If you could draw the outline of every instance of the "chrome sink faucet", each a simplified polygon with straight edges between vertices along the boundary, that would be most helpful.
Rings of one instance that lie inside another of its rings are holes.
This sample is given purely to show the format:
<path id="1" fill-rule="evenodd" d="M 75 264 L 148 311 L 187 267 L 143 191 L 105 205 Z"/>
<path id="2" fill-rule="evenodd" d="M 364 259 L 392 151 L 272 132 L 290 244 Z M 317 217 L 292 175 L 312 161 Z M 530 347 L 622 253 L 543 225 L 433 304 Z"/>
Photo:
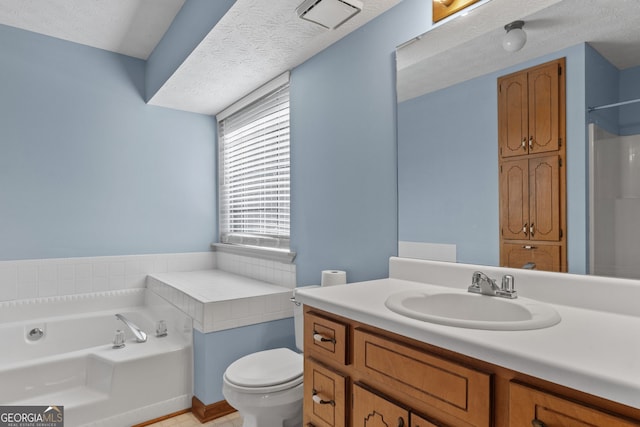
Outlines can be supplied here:
<path id="1" fill-rule="evenodd" d="M 490 278 L 485 274 L 479 271 L 475 271 L 472 276 L 472 283 L 468 288 L 468 292 L 476 293 L 484 295 L 493 296 L 512 299 L 517 298 L 517 293 L 514 286 L 514 277 L 511 275 L 503 275 L 501 286 L 497 285 L 495 280 Z"/>
<path id="2" fill-rule="evenodd" d="M 122 321 L 131 331 L 134 335 L 137 343 L 143 343 L 147 341 L 147 334 L 143 331 L 136 325 L 130 321 L 122 315 L 118 313 L 119 314 L 115 314 L 116 318 Z"/>

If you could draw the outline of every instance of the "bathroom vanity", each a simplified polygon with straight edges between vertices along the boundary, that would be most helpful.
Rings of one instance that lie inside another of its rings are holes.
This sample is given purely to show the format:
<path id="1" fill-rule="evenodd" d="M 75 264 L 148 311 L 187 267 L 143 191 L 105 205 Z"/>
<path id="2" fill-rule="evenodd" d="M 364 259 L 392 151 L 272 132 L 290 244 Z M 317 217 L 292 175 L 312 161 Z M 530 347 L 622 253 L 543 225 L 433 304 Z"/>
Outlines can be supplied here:
<path id="1" fill-rule="evenodd" d="M 305 304 L 305 333 L 304 426 L 500 426 L 639 426 L 640 419 L 640 345 L 627 340 L 628 334 L 640 331 L 640 318 L 621 303 L 618 312 L 593 307 L 598 279 L 539 272 L 525 272 L 494 268 L 398 259 L 391 259 L 390 278 L 340 286 L 299 291 L 295 297 Z M 548 297 L 540 303 L 554 307 L 562 318 L 558 324 L 540 329 L 520 330 L 492 330 L 456 327 L 409 318 L 389 310 L 384 303 L 390 295 L 401 292 L 440 288 L 447 280 L 456 287 L 450 291 L 466 292 L 474 267 L 489 270 L 489 275 L 497 276 L 503 272 L 514 274 L 521 293 L 533 297 L 544 292 Z M 640 286 L 636 281 L 614 281 L 612 289 L 636 298 Z M 576 297 L 582 306 L 563 305 L 573 281 L 585 291 Z"/>

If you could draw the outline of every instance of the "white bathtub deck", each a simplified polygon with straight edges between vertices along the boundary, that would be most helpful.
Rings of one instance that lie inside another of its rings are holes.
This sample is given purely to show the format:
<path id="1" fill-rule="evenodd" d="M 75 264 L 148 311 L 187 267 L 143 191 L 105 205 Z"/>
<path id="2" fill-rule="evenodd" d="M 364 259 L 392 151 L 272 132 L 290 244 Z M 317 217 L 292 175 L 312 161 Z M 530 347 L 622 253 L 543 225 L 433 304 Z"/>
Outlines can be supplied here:
<path id="1" fill-rule="evenodd" d="M 171 303 L 193 319 L 195 328 L 201 332 L 206 333 L 229 329 L 292 317 L 294 308 L 289 300 L 292 294 L 291 287 L 277 285 L 220 270 L 203 270 L 199 271 L 154 274 L 147 277 L 147 288 Z"/>

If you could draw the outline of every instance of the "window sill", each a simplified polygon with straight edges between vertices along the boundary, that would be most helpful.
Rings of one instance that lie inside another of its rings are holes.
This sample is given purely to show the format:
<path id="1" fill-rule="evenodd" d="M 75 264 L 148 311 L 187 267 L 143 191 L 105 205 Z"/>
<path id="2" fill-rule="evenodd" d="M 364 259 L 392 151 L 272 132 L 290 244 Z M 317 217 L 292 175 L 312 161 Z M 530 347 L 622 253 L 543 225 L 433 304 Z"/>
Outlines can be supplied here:
<path id="1" fill-rule="evenodd" d="M 291 252 L 286 250 L 282 250 L 253 246 L 238 245 L 225 243 L 212 243 L 211 246 L 214 251 L 224 252 L 253 257 L 285 263 L 293 263 L 296 256 L 296 252 Z"/>

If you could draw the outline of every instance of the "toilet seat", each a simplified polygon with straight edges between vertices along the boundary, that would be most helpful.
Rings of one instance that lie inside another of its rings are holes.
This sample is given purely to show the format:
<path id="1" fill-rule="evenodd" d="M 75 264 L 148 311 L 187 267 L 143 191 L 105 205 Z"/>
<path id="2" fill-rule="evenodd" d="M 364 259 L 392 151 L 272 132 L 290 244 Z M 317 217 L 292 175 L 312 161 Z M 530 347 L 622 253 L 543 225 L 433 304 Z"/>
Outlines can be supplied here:
<path id="1" fill-rule="evenodd" d="M 287 348 L 279 348 L 271 350 L 262 351 L 245 356 L 232 363 L 225 372 L 224 379 L 228 384 L 236 389 L 249 393 L 263 393 L 274 392 L 292 388 L 302 383 L 303 379 L 303 356 Z"/>

